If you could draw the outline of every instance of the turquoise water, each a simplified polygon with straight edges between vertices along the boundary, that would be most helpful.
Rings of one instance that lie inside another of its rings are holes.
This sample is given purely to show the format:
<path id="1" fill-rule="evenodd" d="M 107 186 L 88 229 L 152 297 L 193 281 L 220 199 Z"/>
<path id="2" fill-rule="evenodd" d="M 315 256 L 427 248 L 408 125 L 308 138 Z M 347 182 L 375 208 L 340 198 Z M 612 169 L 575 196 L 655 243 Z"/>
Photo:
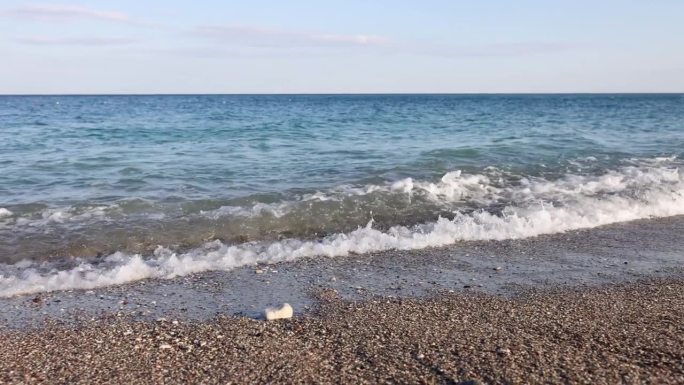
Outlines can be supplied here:
<path id="1" fill-rule="evenodd" d="M 531 236 L 634 219 L 683 213 L 680 159 L 684 152 L 684 95 L 302 95 L 92 96 L 0 96 L 0 262 L 61 260 L 75 256 L 89 262 L 113 255 L 140 256 L 145 261 L 159 260 L 159 247 L 171 253 L 184 253 L 220 243 L 221 247 L 256 245 L 255 259 L 282 258 L 281 254 L 261 250 L 265 247 L 300 242 L 328 245 L 332 236 L 352 237 L 354 230 L 368 228 L 398 239 L 393 242 L 363 240 L 374 247 L 347 246 L 341 251 L 287 249 L 290 255 L 340 254 L 378 249 L 424 247 L 468 240 Z M 403 244 L 399 240 L 433 233 L 442 219 L 458 225 L 438 241 Z"/>
<path id="2" fill-rule="evenodd" d="M 490 166 L 527 173 L 564 172 L 571 160 L 589 156 L 600 158 L 603 168 L 629 157 L 681 154 L 683 147 L 684 95 L 538 96 L 489 96 L 395 95 L 389 96 L 74 96 L 0 97 L 0 194 L 2 205 L 39 204 L 54 206 L 80 204 L 85 202 L 112 203 L 122 199 L 140 198 L 155 200 L 220 200 L 264 194 L 277 196 L 329 188 L 344 183 L 374 183 L 408 177 L 430 179 L 456 169 L 477 171 Z"/>

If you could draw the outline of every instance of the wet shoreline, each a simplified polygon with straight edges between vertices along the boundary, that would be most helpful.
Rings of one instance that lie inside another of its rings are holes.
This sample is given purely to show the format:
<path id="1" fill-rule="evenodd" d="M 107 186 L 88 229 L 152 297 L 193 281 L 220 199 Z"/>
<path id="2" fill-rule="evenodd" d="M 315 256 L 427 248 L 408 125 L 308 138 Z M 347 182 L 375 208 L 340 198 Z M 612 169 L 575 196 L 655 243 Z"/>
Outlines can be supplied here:
<path id="1" fill-rule="evenodd" d="M 684 216 L 630 222 L 590 229 L 518 240 L 465 242 L 446 247 L 407 251 L 392 251 L 332 258 L 324 257 L 305 258 L 289 262 L 245 266 L 228 271 L 207 272 L 169 279 L 144 280 L 128 284 L 92 290 L 72 290 L 11 297 L 0 299 L 0 324 L 12 328 L 39 327 L 47 318 L 74 324 L 109 317 L 130 317 L 136 320 L 154 320 L 161 317 L 174 317 L 181 320 L 207 320 L 222 315 L 242 315 L 256 319 L 265 307 L 287 302 L 294 306 L 296 315 L 307 314 L 317 303 L 315 293 L 324 290 L 333 290 L 344 299 L 361 300 L 376 296 L 391 298 L 427 297 L 440 293 L 474 292 L 510 296 L 529 289 L 549 289 L 598 286 L 631 282 L 643 279 L 684 276 Z"/>

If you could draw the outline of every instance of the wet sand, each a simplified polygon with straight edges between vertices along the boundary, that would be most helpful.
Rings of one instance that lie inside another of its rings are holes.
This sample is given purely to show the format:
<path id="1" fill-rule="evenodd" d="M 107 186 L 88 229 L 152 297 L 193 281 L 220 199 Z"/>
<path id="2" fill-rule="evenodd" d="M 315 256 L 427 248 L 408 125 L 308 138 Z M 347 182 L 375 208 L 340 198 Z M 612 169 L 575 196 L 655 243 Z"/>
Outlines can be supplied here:
<path id="1" fill-rule="evenodd" d="M 684 383 L 684 280 L 649 280 L 648 281 L 588 289 L 567 289 L 552 291 L 531 291 L 513 298 L 477 293 L 444 294 L 422 299 L 372 298 L 362 301 L 341 300 L 333 290 L 318 291 L 319 305 L 308 316 L 270 322 L 241 317 L 223 317 L 203 322 L 179 322 L 172 319 L 140 322 L 117 318 L 99 320 L 77 328 L 53 325 L 37 330 L 6 330 L 2 332 L 3 347 L 0 351 L 0 381 L 10 383 L 311 383 L 585 383 L 611 384 L 622 383 Z"/>

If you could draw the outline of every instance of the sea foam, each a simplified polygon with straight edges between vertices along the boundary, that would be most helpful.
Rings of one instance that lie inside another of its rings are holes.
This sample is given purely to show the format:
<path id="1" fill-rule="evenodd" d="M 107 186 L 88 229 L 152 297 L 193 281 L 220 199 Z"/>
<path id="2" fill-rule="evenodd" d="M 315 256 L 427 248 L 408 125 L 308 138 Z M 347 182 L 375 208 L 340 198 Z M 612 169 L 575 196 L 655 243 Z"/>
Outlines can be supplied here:
<path id="1" fill-rule="evenodd" d="M 547 180 L 540 178 L 525 178 L 514 186 L 500 186 L 487 175 L 463 175 L 458 172 L 449 173 L 436 183 L 414 181 L 390 184 L 385 188 L 407 194 L 425 193 L 437 199 L 478 199 L 492 201 L 503 200 L 510 203 L 497 213 L 481 210 L 454 214 L 453 219 L 439 218 L 435 221 L 413 226 L 395 226 L 385 230 L 374 228 L 372 222 L 351 232 L 334 234 L 316 240 L 288 239 L 272 242 L 252 242 L 232 245 L 214 241 L 185 252 L 177 252 L 160 245 L 151 256 L 134 255 L 118 252 L 107 257 L 106 263 L 94 264 L 85 260 L 73 269 L 61 270 L 45 265 L 28 263 L 0 266 L 0 296 L 5 297 L 22 294 L 69 289 L 89 289 L 125 283 L 148 278 L 169 278 L 213 270 L 226 270 L 262 262 L 278 262 L 307 257 L 334 257 L 390 250 L 410 250 L 450 245 L 460 241 L 518 239 L 647 218 L 664 217 L 684 214 L 684 179 L 679 168 L 631 166 L 597 176 L 567 175 L 557 180 Z"/>
<path id="2" fill-rule="evenodd" d="M 0 219 L 11 217 L 13 214 L 10 210 L 6 209 L 7 208 L 0 207 Z"/>

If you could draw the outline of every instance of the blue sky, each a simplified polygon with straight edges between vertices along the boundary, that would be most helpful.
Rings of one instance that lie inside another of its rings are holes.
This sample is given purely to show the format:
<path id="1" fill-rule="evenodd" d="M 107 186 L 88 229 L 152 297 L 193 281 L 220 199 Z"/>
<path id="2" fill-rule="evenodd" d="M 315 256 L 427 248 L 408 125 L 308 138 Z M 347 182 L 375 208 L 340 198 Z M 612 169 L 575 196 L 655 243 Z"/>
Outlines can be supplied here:
<path id="1" fill-rule="evenodd" d="M 190 1 L 132 0 L 68 2 L 0 0 L 0 93 L 264 93 L 415 92 L 684 92 L 684 0 L 519 1 L 400 0 L 315 0 Z"/>

